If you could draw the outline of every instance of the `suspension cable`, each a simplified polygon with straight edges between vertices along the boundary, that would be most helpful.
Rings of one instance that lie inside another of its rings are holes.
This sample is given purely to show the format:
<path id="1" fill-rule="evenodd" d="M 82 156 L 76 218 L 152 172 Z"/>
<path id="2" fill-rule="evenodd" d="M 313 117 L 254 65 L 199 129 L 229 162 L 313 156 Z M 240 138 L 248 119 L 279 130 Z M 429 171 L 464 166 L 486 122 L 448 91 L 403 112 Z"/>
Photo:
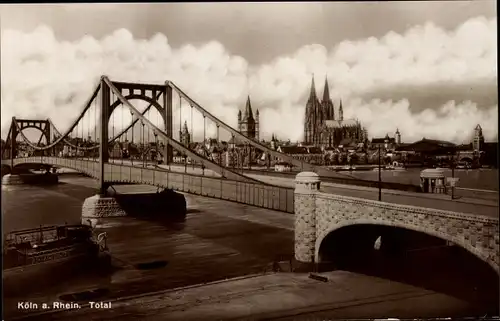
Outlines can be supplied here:
<path id="1" fill-rule="evenodd" d="M 113 110 L 110 115 L 112 119 L 112 137 L 114 137 L 115 121 L 115 115 L 116 115 Z M 113 153 L 112 152 L 113 158 L 112 160 L 114 164 L 114 154 L 115 148 L 114 148 L 116 143 L 114 142 L 113 141 L 113 145 L 112 149 Z M 112 100 L 114 103 L 115 99 L 115 95 L 113 91 L 112 96 Z"/>
<path id="2" fill-rule="evenodd" d="M 98 125 L 97 116 L 97 99 L 94 99 L 94 122 L 95 120 L 94 127 L 94 143 L 97 144 L 98 142 L 97 136 L 98 130 L 98 128 L 97 123 Z M 95 150 L 91 151 L 93 152 L 94 160 L 97 161 L 97 153 L 99 153 Z"/>
<path id="3" fill-rule="evenodd" d="M 157 166 L 158 164 L 159 154 L 158 143 L 158 139 L 157 134 L 158 133 L 154 132 L 155 142 L 155 151 L 156 149 L 155 162 Z"/>
<path id="4" fill-rule="evenodd" d="M 203 141 L 205 152 L 206 157 L 208 158 L 210 157 L 210 153 L 207 147 L 206 140 L 206 117 L 207 116 L 203 115 L 203 126 L 204 130 L 203 137 Z M 205 168 L 203 161 L 202 163 L 202 173 L 204 176 L 204 166 Z"/>
<path id="5" fill-rule="evenodd" d="M 131 148 L 134 148 L 134 152 L 136 152 L 138 151 L 138 149 L 134 144 L 134 128 L 136 124 L 136 122 L 134 125 L 134 121 L 133 114 L 132 110 L 130 110 L 130 114 L 132 119 L 131 136 Z M 133 159 L 132 155 L 130 155 L 131 164 L 133 167 Z M 137 155 L 136 153 L 134 154 Z"/>
<path id="6" fill-rule="evenodd" d="M 157 137 L 157 133 L 155 131 L 154 135 L 155 133 L 155 139 L 157 154 L 156 159 L 157 157 L 157 162 L 158 164 L 160 154 L 159 152 L 158 145 L 158 141 L 156 141 Z M 160 122 L 159 118 L 160 114 L 157 110 L 156 115 L 156 121 L 157 127 L 160 127 Z"/>
<path id="7" fill-rule="evenodd" d="M 147 141 L 147 147 L 149 150 L 150 146 L 150 133 L 151 131 L 149 127 L 148 126 L 148 130 L 147 132 L 148 136 Z M 147 117 L 149 120 L 150 116 L 150 110 L 149 112 L 148 110 L 146 118 Z M 149 154 L 151 153 L 147 153 Z M 151 155 L 147 155 L 149 156 Z"/>
<path id="8" fill-rule="evenodd" d="M 124 159 L 125 141 L 120 144 L 121 156 L 121 163 L 123 166 Z M 122 105 L 123 104 L 120 104 L 121 120 L 121 130 L 123 130 L 124 126 L 123 109 L 124 109 Z M 120 138 L 121 141 L 123 136 L 123 134 Z M 126 135 L 125 138 L 126 140 Z"/>
<path id="9" fill-rule="evenodd" d="M 231 134 L 232 136 L 231 140 L 232 142 L 233 147 L 231 151 L 231 161 L 232 159 L 231 163 L 233 170 L 235 167 L 235 149 L 236 145 L 235 138 L 234 134 Z"/>
<path id="10" fill-rule="evenodd" d="M 182 143 L 182 110 L 182 99 L 180 95 L 179 96 L 179 141 Z"/>
<path id="11" fill-rule="evenodd" d="M 83 148 L 84 141 L 83 143 L 84 137 L 84 126 L 85 122 L 84 124 L 85 117 L 87 113 L 85 112 L 86 113 L 82 116 L 81 123 L 81 137 L 82 135 L 81 140 L 82 138 L 81 142 Z M 82 153 L 82 158 L 83 156 L 83 151 Z"/>
<path id="12" fill-rule="evenodd" d="M 144 137 L 145 139 L 144 130 L 144 125 L 145 125 L 143 121 L 142 120 L 141 118 L 142 131 L 142 135 L 141 142 L 143 151 L 142 152 L 143 168 L 145 165 L 145 150 Z"/>
<path id="13" fill-rule="evenodd" d="M 191 105 L 191 120 L 190 118 L 191 122 L 191 137 L 193 138 L 193 142 L 194 142 L 194 138 L 193 123 L 193 105 Z M 192 159 L 191 161 L 193 169 L 194 169 L 195 163 L 194 165 L 195 161 Z M 187 166 L 186 164 L 186 169 L 185 169 L 187 173 Z"/>

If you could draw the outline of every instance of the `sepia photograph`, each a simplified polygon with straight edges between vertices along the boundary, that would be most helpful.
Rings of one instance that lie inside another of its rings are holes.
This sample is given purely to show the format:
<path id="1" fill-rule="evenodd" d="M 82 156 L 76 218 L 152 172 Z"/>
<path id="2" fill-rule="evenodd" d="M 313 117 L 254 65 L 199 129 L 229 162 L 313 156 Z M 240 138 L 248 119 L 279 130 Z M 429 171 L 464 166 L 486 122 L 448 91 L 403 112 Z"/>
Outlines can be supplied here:
<path id="1" fill-rule="evenodd" d="M 497 24 L 496 1 L 476 1 L 383 1 L 180 3 L 90 3 L 0 4 L 2 303 L 2 320 L 283 320 L 461 318 L 499 320 L 499 226 Z"/>

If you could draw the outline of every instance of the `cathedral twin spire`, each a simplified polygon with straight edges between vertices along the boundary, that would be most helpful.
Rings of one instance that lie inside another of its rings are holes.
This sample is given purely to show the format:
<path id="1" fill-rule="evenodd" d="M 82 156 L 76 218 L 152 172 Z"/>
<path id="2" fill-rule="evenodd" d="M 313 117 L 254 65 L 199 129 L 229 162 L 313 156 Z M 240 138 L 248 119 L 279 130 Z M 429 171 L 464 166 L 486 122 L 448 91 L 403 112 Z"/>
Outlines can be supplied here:
<path id="1" fill-rule="evenodd" d="M 326 76 L 325 80 L 325 84 L 323 93 L 323 97 L 322 101 L 325 102 L 329 100 L 330 100 L 330 96 L 329 89 L 328 80 Z M 309 100 L 316 99 L 318 99 L 315 86 L 314 74 L 313 73 L 311 87 L 310 91 L 310 95 Z"/>
<path id="2" fill-rule="evenodd" d="M 309 100 L 312 101 L 314 98 L 314 100 L 317 99 L 316 95 L 315 82 L 314 77 L 314 73 L 312 77 L 312 82 L 311 87 Z"/>
<path id="3" fill-rule="evenodd" d="M 321 128 L 326 120 L 335 120 L 335 109 L 331 98 L 330 96 L 328 80 L 326 77 L 322 100 L 320 101 L 317 96 L 315 85 L 314 75 L 313 73 L 311 84 L 310 95 L 306 107 L 304 130 L 304 141 L 308 143 L 318 143 L 319 138 L 318 134 L 321 130 Z M 339 114 L 339 120 L 343 120 L 343 116 L 342 103 L 340 103 Z"/>
<path id="4" fill-rule="evenodd" d="M 325 85 L 323 95 L 323 100 L 324 102 L 330 100 L 330 96 L 329 89 L 328 80 L 326 76 L 325 81 Z"/>
<path id="5" fill-rule="evenodd" d="M 322 101 L 320 102 L 317 96 L 315 85 L 314 73 L 312 77 L 311 87 L 308 106 L 311 110 L 307 111 L 306 109 L 306 113 L 314 113 L 317 119 L 331 120 L 335 120 L 335 112 L 334 108 L 333 103 L 330 97 L 329 86 L 327 77 L 325 77 L 325 82 Z M 343 120 L 342 102 L 340 102 L 339 112 L 341 120 Z"/>

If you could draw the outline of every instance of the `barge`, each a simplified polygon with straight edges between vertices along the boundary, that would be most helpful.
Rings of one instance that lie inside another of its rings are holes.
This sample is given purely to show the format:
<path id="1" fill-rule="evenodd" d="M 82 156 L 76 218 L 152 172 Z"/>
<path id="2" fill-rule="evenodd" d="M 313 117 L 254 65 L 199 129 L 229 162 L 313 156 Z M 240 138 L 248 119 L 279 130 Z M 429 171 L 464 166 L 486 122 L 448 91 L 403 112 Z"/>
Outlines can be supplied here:
<path id="1" fill-rule="evenodd" d="M 106 235 L 102 233 L 96 236 L 90 226 L 84 225 L 64 225 L 62 226 L 52 226 L 14 231 L 6 235 L 3 240 L 3 278 L 4 290 L 10 289 L 14 290 L 24 285 L 31 286 L 44 280 L 55 279 L 62 275 L 63 270 L 70 273 L 77 268 L 91 268 L 102 262 L 106 262 L 109 257 L 106 242 Z"/>

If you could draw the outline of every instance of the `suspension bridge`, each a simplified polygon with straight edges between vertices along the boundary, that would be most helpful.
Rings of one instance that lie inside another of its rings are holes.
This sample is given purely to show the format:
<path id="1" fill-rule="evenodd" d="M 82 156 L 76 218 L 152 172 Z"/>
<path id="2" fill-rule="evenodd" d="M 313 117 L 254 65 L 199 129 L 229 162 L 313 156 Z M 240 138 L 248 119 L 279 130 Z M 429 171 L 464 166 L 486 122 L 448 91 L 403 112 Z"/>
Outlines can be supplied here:
<path id="1" fill-rule="evenodd" d="M 296 258 L 301 261 L 321 260 L 321 241 L 333 231 L 346 225 L 360 224 L 385 225 L 418 231 L 435 236 L 466 248 L 498 271 L 498 204 L 456 202 L 439 195 L 401 195 L 384 196 L 384 202 L 371 201 L 362 196 L 345 195 L 347 188 L 338 188 L 332 193 L 319 192 L 321 177 L 352 179 L 349 175 L 338 173 L 279 152 L 236 130 L 209 112 L 172 82 L 168 81 L 161 85 L 118 82 L 103 76 L 78 116 L 65 132 L 61 132 L 50 119 L 34 120 L 13 118 L 2 153 L 2 165 L 15 175 L 16 169 L 28 166 L 64 168 L 74 169 L 98 180 L 99 192 L 95 199 L 105 202 L 91 204 L 86 201 L 83 206 L 95 206 L 97 213 L 107 206 L 107 189 L 114 184 L 144 184 L 296 214 Z M 251 176 L 239 169 L 245 160 L 249 164 L 256 158 L 265 159 L 268 165 L 276 158 L 301 169 L 303 173 L 298 175 L 295 187 L 277 186 Z M 214 140 L 213 136 L 208 139 L 207 128 L 215 128 L 215 140 L 218 144 L 224 136 L 233 142 L 237 141 L 244 153 L 236 153 L 234 147 L 228 147 L 223 158 L 220 150 L 214 154 L 206 143 Z M 195 149 L 183 131 L 189 119 L 192 135 L 196 132 L 193 122 L 195 111 L 201 119 L 203 126 L 201 144 Z M 36 143 L 30 140 L 24 132 L 30 127 L 40 131 L 41 135 Z M 148 106 L 142 111 L 131 103 L 135 100 L 144 101 Z M 174 135 L 174 120 L 179 123 L 178 134 Z M 472 223 L 478 230 L 469 229 Z M 156 109 L 156 117 L 151 115 Z"/>
<path id="2" fill-rule="evenodd" d="M 209 112 L 171 81 L 167 81 L 162 85 L 116 82 L 103 75 L 80 113 L 65 132 L 60 131 L 50 119 L 23 119 L 13 118 L 2 152 L 2 166 L 7 166 L 10 172 L 15 173 L 15 169 L 31 164 L 36 166 L 72 168 L 99 180 L 99 193 L 104 196 L 109 185 L 124 183 L 149 184 L 208 196 L 212 196 L 289 212 L 293 212 L 293 193 L 291 189 L 273 185 L 246 175 L 240 170 L 245 162 L 251 166 L 252 159 L 265 159 L 269 167 L 273 158 L 287 162 L 304 171 L 312 171 L 324 176 L 351 179 L 349 175 L 339 174 L 320 166 L 314 165 L 276 151 L 256 140 L 246 136 Z M 202 140 L 197 149 L 192 148 L 192 142 L 183 138 L 182 125 L 188 127 L 188 119 L 191 127 L 190 136 L 201 129 L 193 128 L 195 117 L 200 117 L 203 122 Z M 219 145 L 223 136 L 244 147 L 237 152 L 235 148 L 218 149 L 218 155 L 211 152 L 205 142 L 215 140 Z M 30 141 L 24 131 L 30 128 L 38 129 L 41 133 L 37 142 Z M 132 102 L 138 100 L 147 103 L 147 107 L 141 111 Z M 215 137 L 208 137 L 207 128 L 215 128 Z M 179 121 L 178 132 L 174 134 L 174 119 Z M 174 154 L 177 160 L 174 164 Z"/>

